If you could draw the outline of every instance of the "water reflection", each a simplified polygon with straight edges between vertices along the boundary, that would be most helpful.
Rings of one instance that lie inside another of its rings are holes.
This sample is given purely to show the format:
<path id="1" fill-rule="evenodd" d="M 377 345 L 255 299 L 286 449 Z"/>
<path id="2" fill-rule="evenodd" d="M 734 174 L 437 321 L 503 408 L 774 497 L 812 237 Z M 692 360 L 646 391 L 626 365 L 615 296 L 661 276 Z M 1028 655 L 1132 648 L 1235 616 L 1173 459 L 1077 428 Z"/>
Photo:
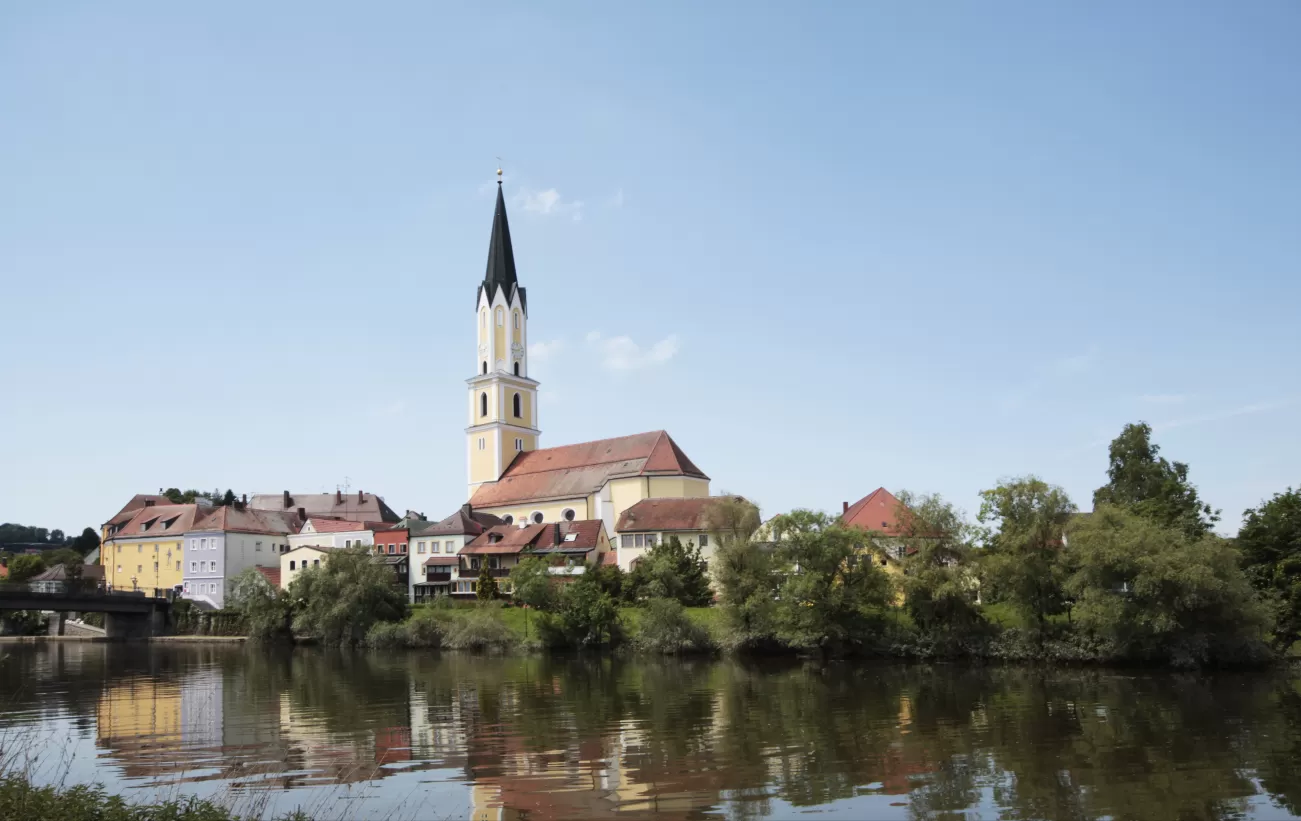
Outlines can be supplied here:
<path id="1" fill-rule="evenodd" d="M 606 658 L 484 658 L 422 654 L 376 655 L 221 647 L 143 648 L 70 645 L 11 648 L 0 666 L 0 730 L 63 722 L 94 741 L 93 775 L 113 789 L 172 794 L 177 790 L 271 797 L 271 808 L 302 806 L 335 817 L 520 819 L 630 818 L 787 817 L 815 807 L 845 818 L 1196 819 L 1296 817 L 1301 811 L 1301 680 L 1285 675 L 1145 675 L 1104 671 L 946 666 L 749 664 L 732 661 L 619 661 Z"/>

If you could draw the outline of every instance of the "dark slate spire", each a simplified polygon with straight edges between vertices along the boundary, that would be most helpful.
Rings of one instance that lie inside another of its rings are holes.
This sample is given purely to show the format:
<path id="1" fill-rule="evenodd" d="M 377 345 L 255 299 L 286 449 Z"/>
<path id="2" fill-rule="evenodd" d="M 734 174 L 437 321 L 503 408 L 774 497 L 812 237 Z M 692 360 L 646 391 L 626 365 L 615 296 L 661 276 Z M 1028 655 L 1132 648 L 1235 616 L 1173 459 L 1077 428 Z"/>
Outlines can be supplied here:
<path id="1" fill-rule="evenodd" d="M 485 278 L 479 290 L 480 294 L 486 289 L 489 302 L 494 299 L 498 288 L 504 289 L 508 301 L 514 289 L 519 289 L 522 304 L 526 307 L 524 289 L 518 287 L 515 263 L 499 168 L 498 189 L 488 255 Z"/>

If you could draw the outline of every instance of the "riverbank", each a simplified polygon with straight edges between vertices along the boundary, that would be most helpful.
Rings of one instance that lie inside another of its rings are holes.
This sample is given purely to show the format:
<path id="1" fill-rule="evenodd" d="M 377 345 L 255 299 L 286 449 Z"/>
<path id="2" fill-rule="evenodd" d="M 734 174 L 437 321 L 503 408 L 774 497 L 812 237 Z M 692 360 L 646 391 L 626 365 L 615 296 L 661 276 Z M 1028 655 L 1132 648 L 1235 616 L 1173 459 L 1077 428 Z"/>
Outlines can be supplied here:
<path id="1" fill-rule="evenodd" d="M 84 821 L 91 818 L 97 821 L 242 821 L 261 818 L 261 814 L 241 816 L 215 801 L 193 797 L 155 803 L 128 803 L 119 796 L 109 795 L 102 785 L 82 785 L 70 787 L 39 787 L 22 774 L 10 773 L 0 776 L 0 818 L 30 821 Z M 310 817 L 300 812 L 275 817 L 275 821 L 307 821 Z"/>
<path id="2" fill-rule="evenodd" d="M 0 645 L 11 644 L 78 643 L 96 643 L 115 644 L 129 642 L 142 642 L 168 644 L 237 644 L 249 641 L 248 636 L 207 636 L 185 635 L 158 636 L 128 639 L 110 638 L 102 636 L 62 636 L 36 635 L 34 636 L 8 636 L 0 637 Z"/>

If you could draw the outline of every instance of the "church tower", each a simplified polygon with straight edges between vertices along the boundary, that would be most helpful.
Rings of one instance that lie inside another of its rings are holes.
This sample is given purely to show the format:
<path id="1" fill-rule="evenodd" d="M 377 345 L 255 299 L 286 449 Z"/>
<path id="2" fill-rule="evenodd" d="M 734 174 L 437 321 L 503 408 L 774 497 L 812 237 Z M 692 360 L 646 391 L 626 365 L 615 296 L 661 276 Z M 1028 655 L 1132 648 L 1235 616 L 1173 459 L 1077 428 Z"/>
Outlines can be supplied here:
<path id="1" fill-rule="evenodd" d="M 474 377 L 469 379 L 469 426 L 467 432 L 469 491 L 470 496 L 482 485 L 495 482 L 520 452 L 537 449 L 540 434 L 537 417 L 537 382 L 528 377 L 527 348 L 527 309 L 526 290 L 518 285 L 514 257 L 502 188 L 501 172 L 498 168 L 498 187 L 485 278 L 478 288 L 476 303 L 477 352 Z"/>

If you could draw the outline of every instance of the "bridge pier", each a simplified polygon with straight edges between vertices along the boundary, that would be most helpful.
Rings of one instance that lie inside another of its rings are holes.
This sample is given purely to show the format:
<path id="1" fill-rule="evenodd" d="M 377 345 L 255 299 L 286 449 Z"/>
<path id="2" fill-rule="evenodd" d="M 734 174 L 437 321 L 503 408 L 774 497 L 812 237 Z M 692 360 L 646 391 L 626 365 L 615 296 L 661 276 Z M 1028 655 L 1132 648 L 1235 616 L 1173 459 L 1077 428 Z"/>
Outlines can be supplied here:
<path id="1" fill-rule="evenodd" d="M 67 614 L 62 612 L 54 612 L 47 615 L 47 635 L 52 636 L 60 636 L 64 635 Z"/>

